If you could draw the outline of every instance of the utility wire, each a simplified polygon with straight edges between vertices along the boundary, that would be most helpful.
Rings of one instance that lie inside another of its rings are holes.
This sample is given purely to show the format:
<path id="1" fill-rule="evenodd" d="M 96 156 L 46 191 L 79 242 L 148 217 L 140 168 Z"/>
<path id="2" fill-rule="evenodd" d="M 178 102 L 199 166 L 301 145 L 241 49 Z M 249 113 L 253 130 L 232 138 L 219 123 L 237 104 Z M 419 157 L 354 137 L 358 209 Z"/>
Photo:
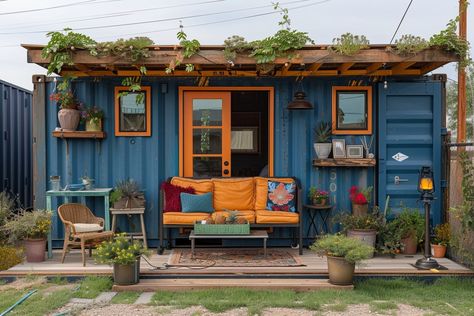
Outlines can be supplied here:
<path id="1" fill-rule="evenodd" d="M 393 41 L 403 21 L 413 1 L 414 0 L 410 0 L 410 1 L 400 21 L 390 41 L 390 43 L 391 45 Z"/>
<path id="2" fill-rule="evenodd" d="M 83 1 L 66 4 L 53 6 L 49 7 L 32 9 L 16 11 L 6 12 L 0 12 L 0 16 L 6 15 L 10 15 L 26 13 L 33 12 L 43 11 L 55 9 L 68 7 L 81 5 L 83 4 L 87 4 L 95 2 L 97 3 L 102 3 L 105 1 L 97 2 L 96 1 L 98 0 L 86 0 L 88 1 Z M 115 1 L 117 0 L 109 0 L 105 2 Z"/>

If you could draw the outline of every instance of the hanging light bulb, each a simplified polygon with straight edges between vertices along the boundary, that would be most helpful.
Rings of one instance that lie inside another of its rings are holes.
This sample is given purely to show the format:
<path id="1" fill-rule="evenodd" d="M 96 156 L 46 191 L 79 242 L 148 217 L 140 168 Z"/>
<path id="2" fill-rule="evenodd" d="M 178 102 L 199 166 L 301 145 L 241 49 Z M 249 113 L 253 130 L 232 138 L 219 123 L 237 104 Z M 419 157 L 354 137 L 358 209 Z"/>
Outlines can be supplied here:
<path id="1" fill-rule="evenodd" d="M 387 89 L 388 87 L 388 83 L 386 79 L 384 82 L 384 89 Z"/>

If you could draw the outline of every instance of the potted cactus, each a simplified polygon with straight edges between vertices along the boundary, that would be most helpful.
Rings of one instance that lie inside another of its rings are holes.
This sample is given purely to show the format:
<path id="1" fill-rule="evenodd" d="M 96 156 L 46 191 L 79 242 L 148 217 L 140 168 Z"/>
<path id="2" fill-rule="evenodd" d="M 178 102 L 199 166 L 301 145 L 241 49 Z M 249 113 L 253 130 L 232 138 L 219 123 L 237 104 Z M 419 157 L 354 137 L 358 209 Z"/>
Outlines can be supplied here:
<path id="1" fill-rule="evenodd" d="M 321 159 L 327 159 L 331 153 L 332 145 L 330 139 L 332 133 L 331 124 L 328 122 L 321 122 L 318 126 L 314 128 L 314 134 L 315 138 L 314 149 L 318 158 Z"/>

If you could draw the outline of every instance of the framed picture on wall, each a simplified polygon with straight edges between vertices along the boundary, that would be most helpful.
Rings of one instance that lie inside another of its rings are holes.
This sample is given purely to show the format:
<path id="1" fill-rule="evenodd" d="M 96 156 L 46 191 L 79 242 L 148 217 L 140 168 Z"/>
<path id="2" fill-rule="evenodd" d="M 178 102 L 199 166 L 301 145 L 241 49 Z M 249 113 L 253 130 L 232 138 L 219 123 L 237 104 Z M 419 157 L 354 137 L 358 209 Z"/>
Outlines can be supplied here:
<path id="1" fill-rule="evenodd" d="M 347 145 L 346 148 L 346 152 L 347 158 L 363 158 L 363 146 L 361 145 Z"/>
<path id="2" fill-rule="evenodd" d="M 345 144 L 345 140 L 343 139 L 334 139 L 332 140 L 333 150 L 333 157 L 336 158 L 346 158 Z"/>
<path id="3" fill-rule="evenodd" d="M 259 127 L 232 127 L 231 134 L 231 151 L 234 153 L 252 153 L 252 154 L 260 152 L 259 135 Z"/>

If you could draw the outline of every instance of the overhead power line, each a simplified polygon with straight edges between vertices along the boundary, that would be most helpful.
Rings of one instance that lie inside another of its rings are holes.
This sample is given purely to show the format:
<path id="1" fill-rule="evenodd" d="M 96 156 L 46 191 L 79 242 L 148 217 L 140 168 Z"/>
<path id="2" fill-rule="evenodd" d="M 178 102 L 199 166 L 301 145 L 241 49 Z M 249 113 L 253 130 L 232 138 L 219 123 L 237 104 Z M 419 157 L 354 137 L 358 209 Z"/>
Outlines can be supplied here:
<path id="1" fill-rule="evenodd" d="M 10 15 L 26 13 L 34 12 L 43 11 L 62 8 L 87 4 L 95 2 L 96 3 L 101 3 L 105 2 L 118 1 L 116 0 L 108 0 L 97 2 L 97 0 L 85 0 L 87 1 L 82 1 L 66 4 L 59 5 L 48 7 L 31 9 L 7 12 L 0 12 L 0 16 L 6 15 Z"/>
<path id="2" fill-rule="evenodd" d="M 406 15 L 413 1 L 414 0 L 410 0 L 410 1 L 400 21 L 390 41 L 390 43 L 391 45 L 393 41 L 402 23 L 403 22 Z"/>

